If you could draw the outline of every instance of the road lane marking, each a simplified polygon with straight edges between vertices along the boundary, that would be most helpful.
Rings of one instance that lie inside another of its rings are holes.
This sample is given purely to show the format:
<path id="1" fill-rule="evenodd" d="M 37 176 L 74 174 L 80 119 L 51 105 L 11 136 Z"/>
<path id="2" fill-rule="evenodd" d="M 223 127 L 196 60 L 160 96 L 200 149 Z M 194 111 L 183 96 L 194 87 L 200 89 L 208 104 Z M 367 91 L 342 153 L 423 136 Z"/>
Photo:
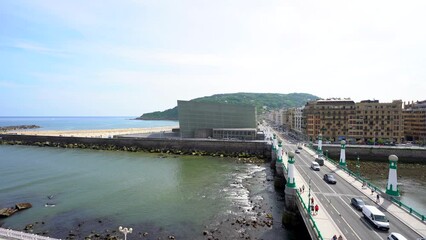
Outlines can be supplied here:
<path id="1" fill-rule="evenodd" d="M 331 202 L 332 201 L 328 201 L 329 205 L 337 212 L 340 217 L 344 222 L 351 230 L 356 236 L 359 240 L 362 240 L 356 233 L 355 231 L 345 219 L 341 214 L 334 206 Z M 339 218 L 335 220 L 339 221 L 340 224 Z"/>
<path id="2" fill-rule="evenodd" d="M 331 200 L 326 198 L 328 201 L 331 207 L 333 207 L 336 212 L 338 212 L 339 216 L 341 216 L 342 219 L 348 226 L 358 238 L 359 239 L 361 240 L 361 238 L 357 235 L 355 231 L 349 224 L 336 208 L 335 208 L 333 204 L 331 204 Z M 341 196 L 338 196 L 338 197 L 343 203 L 345 205 L 358 216 L 359 213 L 355 212 L 352 207 L 348 205 L 349 204 L 345 202 Z M 372 231 L 381 239 L 382 239 L 380 235 L 375 231 Z M 336 193 L 336 197 L 338 195 L 337 192 L 332 189 L 332 191 Z M 322 194 L 323 196 L 325 195 L 323 194 Z"/>

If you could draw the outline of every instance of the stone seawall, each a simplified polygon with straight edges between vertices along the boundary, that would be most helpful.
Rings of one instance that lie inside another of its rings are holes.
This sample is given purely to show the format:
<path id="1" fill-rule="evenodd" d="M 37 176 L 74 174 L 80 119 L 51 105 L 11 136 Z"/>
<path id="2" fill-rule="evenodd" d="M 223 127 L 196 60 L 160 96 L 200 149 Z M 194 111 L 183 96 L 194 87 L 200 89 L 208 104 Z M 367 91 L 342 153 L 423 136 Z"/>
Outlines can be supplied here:
<path id="1" fill-rule="evenodd" d="M 426 148 L 412 147 L 400 147 L 378 146 L 368 146 L 346 145 L 346 159 L 356 160 L 357 156 L 364 160 L 368 160 L 381 161 L 388 162 L 388 157 L 393 154 L 397 155 L 399 159 L 400 163 L 419 163 L 426 164 Z M 340 156 L 340 145 L 323 145 L 323 149 L 324 155 L 327 149 L 328 151 L 329 157 L 338 161 Z"/>
<path id="2" fill-rule="evenodd" d="M 74 137 L 47 136 L 25 135 L 2 134 L 0 137 L 0 141 L 6 144 L 15 144 L 58 147 L 71 148 L 80 148 L 110 150 L 138 151 L 161 152 L 166 153 L 185 154 L 218 155 L 238 157 L 254 157 L 270 160 L 271 148 L 265 141 L 225 141 L 202 139 L 163 139 L 141 138 L 96 138 Z"/>

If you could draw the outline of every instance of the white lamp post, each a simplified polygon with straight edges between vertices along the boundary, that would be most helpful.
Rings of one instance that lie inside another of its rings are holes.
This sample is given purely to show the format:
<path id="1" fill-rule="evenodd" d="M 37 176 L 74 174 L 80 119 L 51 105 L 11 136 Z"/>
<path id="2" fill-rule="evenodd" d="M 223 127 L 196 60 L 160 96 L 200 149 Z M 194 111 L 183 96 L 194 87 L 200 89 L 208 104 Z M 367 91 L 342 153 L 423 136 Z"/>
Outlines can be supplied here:
<path id="1" fill-rule="evenodd" d="M 119 231 L 123 233 L 125 237 L 125 240 L 127 240 L 127 235 L 128 233 L 132 233 L 133 229 L 131 228 L 125 228 L 127 227 L 123 228 L 122 226 L 119 226 Z"/>

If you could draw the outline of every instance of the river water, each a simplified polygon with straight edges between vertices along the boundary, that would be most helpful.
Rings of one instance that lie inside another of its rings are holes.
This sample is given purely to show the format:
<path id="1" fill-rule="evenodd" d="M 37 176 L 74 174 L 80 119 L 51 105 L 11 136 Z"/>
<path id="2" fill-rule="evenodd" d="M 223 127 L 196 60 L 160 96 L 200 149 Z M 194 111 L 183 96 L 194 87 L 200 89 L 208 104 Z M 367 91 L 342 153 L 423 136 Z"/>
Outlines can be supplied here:
<path id="1" fill-rule="evenodd" d="M 282 196 L 276 195 L 273 186 L 273 181 L 265 181 L 269 170 L 266 164 L 242 164 L 228 158 L 166 155 L 155 154 L 56 148 L 45 147 L 0 145 L 0 208 L 11 207 L 20 202 L 29 202 L 34 206 L 5 219 L 0 219 L 0 223 L 3 227 L 21 230 L 28 224 L 33 224 L 34 233 L 44 233 L 52 237 L 65 238 L 71 233 L 78 239 L 83 239 L 93 231 L 104 235 L 111 234 L 121 225 L 134 228 L 135 233 L 129 235 L 127 239 L 139 239 L 145 231 L 152 238 L 166 239 L 170 234 L 179 239 L 204 239 L 203 230 L 216 231 L 220 239 L 230 239 L 243 236 L 258 236 L 267 239 L 298 239 L 298 234 L 284 229 L 280 224 L 283 207 Z M 257 223 L 268 219 L 268 214 L 274 215 L 273 227 L 261 226 L 254 227 L 234 224 L 236 218 L 257 219 Z M 256 233 L 249 233 L 249 229 L 261 231 Z M 56 205 L 46 207 L 46 203 Z"/>
<path id="2" fill-rule="evenodd" d="M 399 163 L 397 167 L 397 172 L 399 189 L 401 193 L 401 197 L 400 200 L 405 204 L 411 207 L 422 214 L 426 215 L 426 164 L 415 164 Z M 389 168 L 389 164 L 385 162 L 378 162 L 365 160 L 360 162 L 360 174 L 381 189 L 385 190 L 387 184 Z M 357 171 L 356 164 L 356 160 L 348 160 L 348 168 L 356 173 Z"/>

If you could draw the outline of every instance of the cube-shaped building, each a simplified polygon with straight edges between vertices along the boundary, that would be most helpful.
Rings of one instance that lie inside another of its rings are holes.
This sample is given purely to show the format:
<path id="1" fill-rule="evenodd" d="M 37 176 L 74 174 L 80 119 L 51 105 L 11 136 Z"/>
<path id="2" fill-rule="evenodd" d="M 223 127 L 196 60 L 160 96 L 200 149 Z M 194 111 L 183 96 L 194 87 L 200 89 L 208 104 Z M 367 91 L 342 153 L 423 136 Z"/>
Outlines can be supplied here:
<path id="1" fill-rule="evenodd" d="M 255 106 L 247 105 L 220 103 L 185 101 L 178 100 L 178 115 L 181 137 L 186 138 L 207 138 L 212 137 L 220 139 L 237 139 L 252 140 L 256 139 L 257 115 Z"/>

